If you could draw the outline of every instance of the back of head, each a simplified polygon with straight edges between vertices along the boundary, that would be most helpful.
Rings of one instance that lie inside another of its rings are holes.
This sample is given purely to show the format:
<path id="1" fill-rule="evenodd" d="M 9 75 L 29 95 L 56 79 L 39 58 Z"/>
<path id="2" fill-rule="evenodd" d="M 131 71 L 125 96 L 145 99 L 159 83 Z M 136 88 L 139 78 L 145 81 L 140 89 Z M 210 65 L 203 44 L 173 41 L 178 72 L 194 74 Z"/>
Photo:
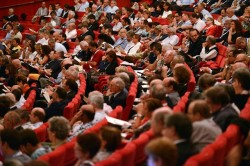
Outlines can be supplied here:
<path id="1" fill-rule="evenodd" d="M 190 113 L 193 115 L 199 114 L 203 119 L 206 119 L 210 117 L 209 107 L 208 106 L 204 100 L 195 100 L 191 102 L 189 106 L 189 109 L 193 110 Z"/>
<path id="2" fill-rule="evenodd" d="M 233 76 L 233 81 L 236 80 L 241 84 L 242 89 L 249 91 L 250 89 L 250 74 L 249 69 L 245 68 L 239 68 L 235 70 L 235 73 L 234 71 L 232 78 Z"/>
<path id="3" fill-rule="evenodd" d="M 33 130 L 29 129 L 25 129 L 20 132 L 21 141 L 21 145 L 27 146 L 29 144 L 33 146 L 34 147 L 38 145 L 39 141 L 37 137 L 35 132 Z"/>
<path id="4" fill-rule="evenodd" d="M 120 146 L 122 138 L 121 135 L 121 131 L 118 129 L 114 127 L 110 126 L 105 126 L 103 127 L 102 127 L 100 131 L 101 133 L 101 139 L 106 142 L 105 148 L 108 152 L 112 152 L 114 151 Z"/>
<path id="5" fill-rule="evenodd" d="M 5 129 L 0 132 L 1 142 L 2 144 L 6 143 L 11 150 L 18 151 L 20 147 L 20 135 L 18 131 L 13 129 Z"/>
<path id="6" fill-rule="evenodd" d="M 66 139 L 69 133 L 70 129 L 69 121 L 66 118 L 58 116 L 53 116 L 55 117 L 50 118 L 48 122 L 49 122 L 49 130 L 54 133 L 55 133 L 55 137 L 60 140 L 62 140 Z"/>
<path id="7" fill-rule="evenodd" d="M 206 73 L 202 75 L 201 75 L 198 81 L 198 85 L 200 89 L 205 90 L 209 88 L 210 87 L 214 86 L 216 82 L 216 80 L 214 76 L 210 74 Z"/>
<path id="8" fill-rule="evenodd" d="M 66 90 L 60 87 L 58 87 L 55 92 L 56 92 L 59 98 L 62 99 L 66 99 L 67 95 L 67 92 L 65 91 Z"/>
<path id="9" fill-rule="evenodd" d="M 94 91 L 89 93 L 89 98 L 88 96 L 91 105 L 92 103 L 96 108 L 101 109 L 103 109 L 104 99 L 103 94 L 101 92 L 97 91 Z"/>
<path id="10" fill-rule="evenodd" d="M 212 104 L 218 104 L 222 106 L 222 107 L 228 104 L 229 104 L 230 98 L 228 94 L 222 87 L 221 87 L 216 86 L 212 87 L 205 91 L 205 98 L 209 100 Z"/>
<path id="11" fill-rule="evenodd" d="M 96 155 L 99 150 L 101 145 L 101 141 L 97 134 L 93 133 L 87 133 L 85 134 L 81 134 L 77 136 L 77 140 L 76 142 L 79 146 L 82 152 L 86 154 L 86 153 L 88 154 L 88 158 L 91 159 Z"/>
<path id="12" fill-rule="evenodd" d="M 184 114 L 182 113 L 176 113 L 169 116 L 166 116 L 164 124 L 165 124 L 165 127 L 169 128 L 173 127 L 175 131 L 176 136 L 180 139 L 184 139 L 189 140 L 191 136 L 192 132 L 192 123 L 190 119 Z"/>
<path id="13" fill-rule="evenodd" d="M 13 111 L 9 111 L 9 112 L 5 114 L 4 119 L 4 127 L 7 129 L 13 129 L 15 126 L 20 125 L 21 120 L 20 116 L 17 112 Z"/>
<path id="14" fill-rule="evenodd" d="M 158 99 L 161 101 L 165 99 L 166 93 L 166 89 L 163 84 L 155 84 L 157 85 L 152 85 L 154 86 L 150 87 L 150 93 L 151 97 Z"/>
<path id="15" fill-rule="evenodd" d="M 162 138 L 158 138 L 154 139 L 147 144 L 146 148 L 146 152 L 148 155 L 148 157 L 149 163 L 151 159 L 152 160 L 154 161 L 155 162 L 153 163 L 158 162 L 162 164 L 160 165 L 175 166 L 177 161 L 177 149 L 173 142 L 167 138 L 161 137 Z"/>

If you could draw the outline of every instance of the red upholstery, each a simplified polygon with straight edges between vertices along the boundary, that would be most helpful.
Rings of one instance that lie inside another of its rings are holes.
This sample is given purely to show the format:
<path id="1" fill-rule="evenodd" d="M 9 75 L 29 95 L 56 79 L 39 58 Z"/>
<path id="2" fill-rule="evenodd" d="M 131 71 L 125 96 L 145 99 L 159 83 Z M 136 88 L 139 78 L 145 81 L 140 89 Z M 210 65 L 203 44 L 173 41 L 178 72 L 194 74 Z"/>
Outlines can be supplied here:
<path id="1" fill-rule="evenodd" d="M 216 47 L 217 46 L 219 52 L 216 58 L 215 63 L 219 65 L 220 67 L 224 67 L 225 62 L 226 54 L 227 47 L 219 43 L 216 43 Z"/>
<path id="2" fill-rule="evenodd" d="M 185 110 L 186 105 L 188 101 L 188 98 L 190 94 L 190 92 L 186 92 L 181 98 L 177 104 L 173 109 L 173 112 L 184 112 Z"/>
<path id="3" fill-rule="evenodd" d="M 135 144 L 129 143 L 123 148 L 124 149 L 119 150 L 116 152 L 114 153 L 118 153 L 121 154 L 122 157 L 121 162 L 121 166 L 132 166 L 134 165 L 134 161 L 135 157 L 136 148 Z"/>
<path id="4" fill-rule="evenodd" d="M 137 165 L 141 164 L 146 158 L 145 151 L 145 149 L 144 151 L 146 145 L 149 141 L 149 139 L 148 135 L 144 134 L 143 134 L 139 136 L 140 137 L 136 139 L 131 142 L 134 143 L 136 146 L 136 155 L 134 163 Z"/>
<path id="5" fill-rule="evenodd" d="M 205 147 L 200 154 L 195 155 L 188 159 L 188 161 L 183 165 L 186 166 L 214 166 L 214 162 L 213 158 L 214 156 L 214 151 L 213 149 L 209 147 Z"/>
<path id="6" fill-rule="evenodd" d="M 74 102 L 69 102 L 67 106 L 64 108 L 63 115 L 64 117 L 70 120 L 72 117 L 73 119 L 74 114 L 76 111 L 75 107 L 73 103 Z"/>
<path id="7" fill-rule="evenodd" d="M 212 143 L 210 147 L 214 150 L 214 155 L 213 164 L 218 166 L 222 166 L 223 165 L 226 152 L 226 148 L 228 141 L 227 143 L 227 139 L 224 135 L 220 135 L 215 141 L 216 142 Z"/>
<path id="8" fill-rule="evenodd" d="M 35 90 L 31 90 L 31 91 L 27 99 L 22 107 L 24 109 L 25 109 L 30 112 L 32 110 L 36 97 L 36 91 Z"/>
<path id="9" fill-rule="evenodd" d="M 80 18 L 84 16 L 85 14 L 85 12 L 77 12 L 78 19 L 79 18 Z"/>
<path id="10" fill-rule="evenodd" d="M 240 132 L 239 127 L 236 125 L 231 125 L 227 128 L 226 132 L 223 133 L 223 134 L 227 139 L 226 154 L 227 155 L 232 148 L 238 143 L 241 141 L 242 136 Z"/>
<path id="11" fill-rule="evenodd" d="M 175 34 L 179 37 L 179 41 L 176 46 L 180 46 L 182 44 L 182 40 L 184 36 L 182 33 L 177 33 Z"/>
<path id="12" fill-rule="evenodd" d="M 64 165 L 66 166 L 70 166 L 74 165 L 77 160 L 75 157 L 74 152 L 74 148 L 73 148 L 76 141 L 75 140 L 74 138 L 72 141 L 68 142 L 62 146 L 65 148 L 65 152 Z"/>
<path id="13" fill-rule="evenodd" d="M 95 166 L 120 166 L 123 164 L 121 163 L 122 157 L 120 153 L 113 153 L 112 155 L 107 158 L 107 159 L 102 161 L 95 164 Z"/>
<path id="14" fill-rule="evenodd" d="M 242 111 L 241 109 L 240 116 L 240 117 L 244 118 L 248 120 L 250 120 L 250 110 L 249 112 L 250 104 L 250 98 L 249 98 L 244 108 L 243 109 Z"/>
<path id="15" fill-rule="evenodd" d="M 45 161 L 49 163 L 49 165 L 53 166 L 58 165 L 62 165 L 60 166 L 64 165 L 65 151 L 65 150 L 64 146 L 61 146 L 57 148 L 52 152 L 54 153 L 49 153 L 45 155 L 40 156 L 38 159 L 39 160 Z"/>
<path id="16" fill-rule="evenodd" d="M 48 138 L 47 133 L 48 123 L 45 123 L 38 128 L 33 131 L 36 133 L 36 134 L 40 142 L 45 142 L 47 139 Z"/>
<path id="17" fill-rule="evenodd" d="M 71 41 L 68 42 L 69 46 L 69 51 L 67 52 L 72 53 L 73 53 L 74 50 L 77 45 L 77 43 L 75 42 L 69 42 Z"/>

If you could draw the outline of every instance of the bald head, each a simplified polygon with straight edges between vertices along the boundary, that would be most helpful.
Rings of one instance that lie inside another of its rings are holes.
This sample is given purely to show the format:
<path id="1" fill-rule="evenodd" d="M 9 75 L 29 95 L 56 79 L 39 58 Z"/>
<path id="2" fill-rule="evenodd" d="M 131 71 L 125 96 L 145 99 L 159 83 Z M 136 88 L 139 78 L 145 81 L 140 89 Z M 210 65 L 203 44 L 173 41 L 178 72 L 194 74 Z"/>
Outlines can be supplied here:
<path id="1" fill-rule="evenodd" d="M 18 69 L 18 68 L 22 67 L 21 62 L 19 59 L 14 59 L 12 62 L 14 66 Z"/>
<path id="2" fill-rule="evenodd" d="M 151 120 L 151 127 L 154 134 L 154 135 L 159 136 L 161 136 L 161 132 L 164 127 L 164 121 L 165 117 L 172 114 L 172 110 L 170 108 L 166 107 L 162 107 L 157 109 L 153 112 Z"/>
<path id="3" fill-rule="evenodd" d="M 245 54 L 239 54 L 236 56 L 235 63 L 240 62 L 244 63 L 247 67 L 248 65 L 248 56 Z"/>
<path id="4" fill-rule="evenodd" d="M 41 122 L 43 121 L 45 117 L 45 113 L 44 109 L 39 107 L 34 107 L 36 108 L 33 108 L 30 114 L 30 122 L 34 124 L 34 123 Z"/>
<path id="5" fill-rule="evenodd" d="M 14 94 L 12 93 L 6 93 L 5 96 L 6 96 L 10 99 L 11 103 L 10 106 L 12 106 L 16 103 L 16 99 Z"/>
<path id="6" fill-rule="evenodd" d="M 194 122 L 194 121 L 198 121 L 209 118 L 210 116 L 209 107 L 205 101 L 203 100 L 193 100 L 195 101 L 191 102 L 188 108 L 188 114 L 190 119 Z"/>
<path id="7" fill-rule="evenodd" d="M 158 84 L 162 84 L 163 82 L 163 81 L 159 79 L 155 79 L 150 82 L 150 87 L 155 85 Z"/>

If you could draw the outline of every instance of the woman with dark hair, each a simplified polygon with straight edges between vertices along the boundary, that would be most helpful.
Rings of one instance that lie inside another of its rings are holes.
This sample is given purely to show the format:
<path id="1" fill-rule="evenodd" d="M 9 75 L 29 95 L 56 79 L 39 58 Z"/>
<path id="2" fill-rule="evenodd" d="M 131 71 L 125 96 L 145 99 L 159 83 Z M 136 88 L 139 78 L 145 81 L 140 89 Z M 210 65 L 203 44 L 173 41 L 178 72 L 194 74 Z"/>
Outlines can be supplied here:
<path id="1" fill-rule="evenodd" d="M 241 21 L 236 20 L 232 20 L 231 23 L 231 28 L 229 29 L 228 40 L 228 44 L 235 44 L 236 42 L 237 37 L 242 36 L 242 26 L 240 22 Z"/>
<path id="2" fill-rule="evenodd" d="M 101 66 L 104 62 L 105 61 L 107 62 L 107 66 L 106 64 L 105 68 L 100 69 L 100 72 L 104 72 L 109 75 L 114 75 L 115 73 L 115 69 L 118 65 L 118 63 L 117 56 L 115 52 L 111 50 L 111 51 L 106 52 L 106 56 L 103 58 L 105 58 L 101 64 Z"/>
<path id="3" fill-rule="evenodd" d="M 191 75 L 187 68 L 183 65 L 178 65 L 178 66 L 176 65 L 173 70 L 173 76 L 176 81 L 178 84 L 178 92 L 180 96 L 180 97 L 184 95 L 187 90 L 187 83 L 190 81 Z"/>
<path id="4" fill-rule="evenodd" d="M 0 81 L 2 81 L 7 77 L 5 73 L 5 69 L 7 64 L 9 64 L 9 60 L 7 56 L 5 55 L 1 55 L 1 52 L 0 55 Z"/>
<path id="5" fill-rule="evenodd" d="M 172 14 L 171 8 L 171 4 L 167 2 L 166 1 L 163 5 L 163 8 L 164 10 L 161 16 L 161 18 L 167 18 L 168 16 L 168 15 Z"/>
<path id="6" fill-rule="evenodd" d="M 101 141 L 97 134 L 93 133 L 89 132 L 91 133 L 79 134 L 77 137 L 76 142 L 74 148 L 75 156 L 78 160 L 75 166 L 94 166 L 93 159 L 99 150 L 101 146 Z"/>
<path id="7" fill-rule="evenodd" d="M 217 27 L 214 23 L 214 19 L 212 17 L 208 17 L 207 19 L 206 17 L 206 25 L 203 30 L 203 35 L 208 36 L 215 36 L 217 33 Z"/>
<path id="8" fill-rule="evenodd" d="M 17 68 L 13 65 L 15 64 L 7 64 L 5 69 L 5 73 L 7 77 L 6 77 L 5 81 L 4 81 L 6 85 L 12 87 L 14 84 L 15 86 L 15 80 L 17 73 Z"/>
<path id="9" fill-rule="evenodd" d="M 153 17 L 158 17 L 162 15 L 163 13 L 163 7 L 162 3 L 158 3 L 157 5 L 150 8 L 152 18 Z"/>
<path id="10" fill-rule="evenodd" d="M 49 63 L 49 55 L 51 51 L 51 48 L 47 45 L 43 45 L 41 46 L 42 52 L 41 57 L 39 59 L 38 64 L 43 65 L 45 65 L 48 61 Z"/>
<path id="11" fill-rule="evenodd" d="M 121 131 L 118 129 L 114 127 L 110 126 L 105 126 L 101 128 L 99 135 L 101 139 L 101 147 L 99 151 L 96 155 L 94 159 L 93 158 L 94 162 L 96 162 L 101 161 L 106 159 L 107 158 L 120 146 L 122 138 L 121 135 Z"/>

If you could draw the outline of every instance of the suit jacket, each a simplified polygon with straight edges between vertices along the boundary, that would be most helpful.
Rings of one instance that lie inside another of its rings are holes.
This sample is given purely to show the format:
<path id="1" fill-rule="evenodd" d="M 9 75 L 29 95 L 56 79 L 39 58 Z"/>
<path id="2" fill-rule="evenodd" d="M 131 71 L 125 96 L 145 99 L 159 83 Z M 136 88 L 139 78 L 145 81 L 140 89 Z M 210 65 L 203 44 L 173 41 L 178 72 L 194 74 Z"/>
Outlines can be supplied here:
<path id="1" fill-rule="evenodd" d="M 63 100 L 59 102 L 54 102 L 46 109 L 45 110 L 45 122 L 49 120 L 51 117 L 56 116 L 63 116 L 63 112 L 65 107 L 68 103 L 68 100 Z"/>
<path id="2" fill-rule="evenodd" d="M 87 32 L 80 35 L 81 37 L 85 38 L 85 36 L 89 35 L 93 37 L 94 40 L 95 38 L 95 33 L 94 35 L 93 31 L 88 30 Z"/>
<path id="3" fill-rule="evenodd" d="M 129 92 L 125 89 L 124 88 L 121 92 L 116 95 L 112 101 L 110 101 L 110 96 L 105 96 L 104 99 L 105 103 L 106 103 L 112 107 L 113 109 L 117 106 L 120 105 L 124 108 L 126 104 L 126 100 L 128 93 Z"/>
<path id="4" fill-rule="evenodd" d="M 91 52 L 89 51 L 80 50 L 76 55 L 76 57 L 80 59 L 82 61 L 89 61 L 91 57 Z"/>
<path id="5" fill-rule="evenodd" d="M 227 119 L 233 115 L 238 116 L 237 112 L 236 111 L 232 106 L 232 104 L 229 104 L 225 106 L 224 107 L 217 111 L 212 114 L 212 119 L 221 127 L 222 131 L 225 131 L 227 127 Z"/>
<path id="6" fill-rule="evenodd" d="M 46 69 L 51 69 L 52 71 L 51 76 L 56 79 L 58 75 L 61 71 L 61 64 L 60 66 L 61 60 L 52 60 L 48 62 L 45 66 Z"/>
<path id="7" fill-rule="evenodd" d="M 61 43 L 66 49 L 68 52 L 69 48 L 69 43 L 68 45 L 67 41 L 63 41 L 65 42 Z"/>
<path id="8" fill-rule="evenodd" d="M 16 15 L 10 15 L 12 16 L 8 16 L 10 22 L 13 22 L 14 20 L 18 20 L 18 16 Z"/>
<path id="9" fill-rule="evenodd" d="M 67 93 L 67 99 L 70 101 L 74 98 L 77 92 L 73 91 L 71 91 Z"/>
<path id="10" fill-rule="evenodd" d="M 196 153 L 194 150 L 194 148 L 191 142 L 186 140 L 182 142 L 176 144 L 178 156 L 177 164 L 175 165 L 180 166 L 184 165 L 185 162 L 188 158 Z"/>
<path id="11" fill-rule="evenodd" d="M 199 37 L 196 42 L 194 42 L 190 41 L 189 49 L 187 53 L 188 54 L 192 56 L 200 55 L 200 53 L 202 49 L 202 43 L 204 42 L 202 38 L 203 37 Z"/>
<path id="12" fill-rule="evenodd" d="M 96 20 L 95 22 L 90 24 L 88 28 L 89 31 L 97 31 L 99 28 L 99 24 Z"/>
<path id="13" fill-rule="evenodd" d="M 65 18 L 69 17 L 68 16 L 68 11 L 63 10 L 60 17 Z"/>
<path id="14" fill-rule="evenodd" d="M 114 75 L 115 73 L 115 69 L 118 65 L 119 66 L 117 62 L 118 61 L 113 61 L 109 63 L 105 69 L 106 74 L 110 75 Z"/>

